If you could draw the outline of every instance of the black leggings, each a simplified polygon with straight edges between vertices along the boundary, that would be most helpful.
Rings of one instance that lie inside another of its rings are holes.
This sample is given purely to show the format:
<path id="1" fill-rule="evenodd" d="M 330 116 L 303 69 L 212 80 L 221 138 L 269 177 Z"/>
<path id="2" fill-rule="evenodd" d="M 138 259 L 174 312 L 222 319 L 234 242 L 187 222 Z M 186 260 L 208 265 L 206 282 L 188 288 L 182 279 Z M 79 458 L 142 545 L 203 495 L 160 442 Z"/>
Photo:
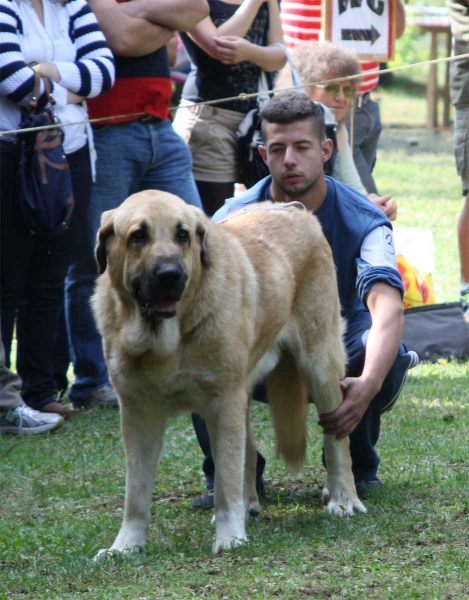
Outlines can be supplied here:
<path id="1" fill-rule="evenodd" d="M 227 199 L 233 197 L 234 193 L 234 182 L 222 182 L 220 183 L 216 182 L 196 181 L 197 186 L 205 213 L 209 216 L 213 216 L 218 209 L 222 207 Z"/>

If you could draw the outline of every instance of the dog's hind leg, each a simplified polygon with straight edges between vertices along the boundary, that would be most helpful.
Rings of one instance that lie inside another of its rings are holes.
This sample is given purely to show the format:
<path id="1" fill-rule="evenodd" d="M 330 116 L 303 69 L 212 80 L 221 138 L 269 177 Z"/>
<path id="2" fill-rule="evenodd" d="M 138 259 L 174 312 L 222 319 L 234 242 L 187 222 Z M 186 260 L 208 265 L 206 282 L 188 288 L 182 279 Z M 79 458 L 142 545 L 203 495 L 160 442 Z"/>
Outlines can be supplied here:
<path id="1" fill-rule="evenodd" d="M 96 558 L 113 552 L 124 553 L 143 549 L 146 543 L 148 529 L 150 521 L 150 510 L 156 467 L 162 447 L 165 424 L 164 418 L 149 414 L 138 409 L 138 405 L 135 401 L 131 409 L 126 408 L 126 403 L 122 401 L 121 410 L 121 423 L 124 442 L 126 461 L 126 477 L 124 519 L 120 530 L 112 546 L 107 550 L 101 550 Z"/>
<path id="2" fill-rule="evenodd" d="M 248 407 L 246 419 L 246 449 L 245 466 L 244 489 L 244 498 L 246 511 L 252 516 L 258 516 L 261 512 L 261 508 L 256 486 L 257 449 L 256 448 L 256 444 L 252 429 Z"/>
<path id="3" fill-rule="evenodd" d="M 231 548 L 247 540 L 245 529 L 245 510 L 243 492 L 246 440 L 247 391 L 244 389 L 233 392 L 227 392 L 223 399 L 211 398 L 210 407 L 203 415 L 206 421 L 211 441 L 213 457 L 215 462 L 215 514 L 216 538 L 213 547 L 213 552 Z"/>

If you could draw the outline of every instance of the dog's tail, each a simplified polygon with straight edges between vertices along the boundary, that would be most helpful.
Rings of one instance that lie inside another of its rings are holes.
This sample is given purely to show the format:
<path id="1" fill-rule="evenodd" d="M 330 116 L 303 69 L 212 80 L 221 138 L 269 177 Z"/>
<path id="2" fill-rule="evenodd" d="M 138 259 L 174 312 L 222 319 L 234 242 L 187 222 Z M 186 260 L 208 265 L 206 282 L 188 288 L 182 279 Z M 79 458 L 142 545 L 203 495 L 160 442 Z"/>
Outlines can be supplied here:
<path id="1" fill-rule="evenodd" d="M 306 435 L 307 393 L 293 356 L 287 351 L 283 351 L 280 361 L 275 368 L 268 376 L 266 380 L 267 393 L 271 410 L 277 441 L 277 449 L 279 454 L 283 456 L 289 466 L 296 471 L 302 468 L 304 462 L 306 449 Z"/>

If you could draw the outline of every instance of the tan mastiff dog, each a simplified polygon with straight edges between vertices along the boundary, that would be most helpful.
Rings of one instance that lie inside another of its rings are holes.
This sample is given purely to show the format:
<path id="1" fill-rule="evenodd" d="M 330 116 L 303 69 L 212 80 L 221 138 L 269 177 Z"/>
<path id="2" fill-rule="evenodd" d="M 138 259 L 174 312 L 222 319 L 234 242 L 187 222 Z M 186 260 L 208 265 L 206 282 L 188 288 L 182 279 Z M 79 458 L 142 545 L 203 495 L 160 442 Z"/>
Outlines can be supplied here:
<path id="1" fill-rule="evenodd" d="M 93 302 L 111 380 L 120 398 L 122 430 L 126 457 L 126 487 L 123 525 L 110 551 L 124 552 L 145 546 L 150 518 L 150 507 L 157 461 L 161 451 L 166 418 L 182 411 L 197 411 L 207 422 L 216 466 L 215 499 L 216 540 L 213 547 L 214 553 L 246 540 L 245 513 L 261 512 L 255 484 L 256 449 L 249 422 L 248 402 L 252 385 L 265 378 L 280 453 L 293 468 L 300 468 L 305 457 L 307 392 L 311 394 L 319 414 L 334 411 L 343 400 L 339 384 L 346 371 L 336 276 L 331 252 L 317 219 L 300 206 L 265 203 L 235 213 L 221 223 L 211 222 L 199 211 L 169 193 L 145 190 L 128 198 L 119 208 L 104 213 L 98 235 L 97 256 L 100 274 Z M 366 510 L 357 496 L 351 469 L 348 438 L 340 441 L 330 436 L 323 437 L 327 466 L 327 479 L 323 494 L 327 511 L 338 516 Z"/>

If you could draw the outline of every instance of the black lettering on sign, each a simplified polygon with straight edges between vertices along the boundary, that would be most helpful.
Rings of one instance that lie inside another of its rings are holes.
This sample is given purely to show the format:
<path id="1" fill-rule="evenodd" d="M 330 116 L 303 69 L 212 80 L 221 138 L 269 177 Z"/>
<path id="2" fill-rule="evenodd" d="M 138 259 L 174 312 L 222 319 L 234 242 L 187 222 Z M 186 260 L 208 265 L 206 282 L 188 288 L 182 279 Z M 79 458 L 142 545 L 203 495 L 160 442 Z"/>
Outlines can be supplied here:
<path id="1" fill-rule="evenodd" d="M 360 8 L 362 4 L 362 0 L 344 0 L 339 0 L 338 5 L 339 11 L 339 15 L 345 12 L 348 8 L 349 1 L 350 1 L 351 7 L 352 8 Z M 370 0 L 368 0 L 369 4 Z"/>
<path id="2" fill-rule="evenodd" d="M 379 15 L 383 15 L 385 5 L 383 0 L 367 0 L 367 4 L 371 11 L 372 10 L 375 14 Z"/>

